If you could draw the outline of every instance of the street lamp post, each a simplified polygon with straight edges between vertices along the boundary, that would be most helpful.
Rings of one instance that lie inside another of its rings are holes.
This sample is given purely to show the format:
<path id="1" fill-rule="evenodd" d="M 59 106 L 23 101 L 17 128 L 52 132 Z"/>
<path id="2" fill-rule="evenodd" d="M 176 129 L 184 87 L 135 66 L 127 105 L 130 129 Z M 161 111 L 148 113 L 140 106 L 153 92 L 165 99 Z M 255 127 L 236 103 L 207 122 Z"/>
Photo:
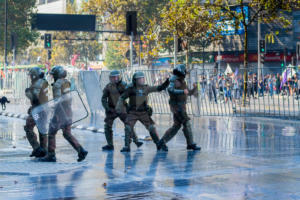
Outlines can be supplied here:
<path id="1" fill-rule="evenodd" d="M 4 7 L 5 11 L 5 24 L 4 39 L 4 70 L 6 73 L 7 61 L 7 32 L 8 16 L 8 9 L 7 0 L 5 0 L 5 7 L 4 5 L 5 9 Z"/>

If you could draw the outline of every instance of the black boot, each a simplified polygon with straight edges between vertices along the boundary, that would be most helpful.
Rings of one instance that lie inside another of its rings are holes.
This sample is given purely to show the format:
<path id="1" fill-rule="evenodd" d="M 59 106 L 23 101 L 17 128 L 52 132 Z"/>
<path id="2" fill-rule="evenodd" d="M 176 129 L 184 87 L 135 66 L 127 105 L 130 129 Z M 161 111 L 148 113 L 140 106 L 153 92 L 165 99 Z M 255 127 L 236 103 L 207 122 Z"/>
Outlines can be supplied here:
<path id="1" fill-rule="evenodd" d="M 78 157 L 77 161 L 79 162 L 83 161 L 86 157 L 88 153 L 88 151 L 87 151 L 81 147 L 80 148 L 80 149 L 78 153 Z"/>
<path id="2" fill-rule="evenodd" d="M 168 148 L 164 141 L 165 140 L 160 140 L 157 144 L 157 150 L 169 151 L 168 150 Z"/>
<path id="3" fill-rule="evenodd" d="M 102 147 L 102 150 L 105 151 L 109 151 L 114 150 L 114 146 L 112 145 L 106 145 Z"/>
<path id="4" fill-rule="evenodd" d="M 188 145 L 187 147 L 187 151 L 188 150 L 200 151 L 201 149 L 202 148 L 198 146 L 195 144 L 191 144 L 193 145 Z"/>
<path id="5" fill-rule="evenodd" d="M 37 149 L 33 150 L 31 155 L 29 156 L 31 157 L 35 157 L 40 158 L 46 156 L 47 152 L 44 148 L 38 147 Z"/>
<path id="6" fill-rule="evenodd" d="M 129 146 L 125 146 L 119 151 L 122 152 L 130 152 L 130 147 Z"/>
<path id="7" fill-rule="evenodd" d="M 45 157 L 41 158 L 40 159 L 41 162 L 56 162 L 56 158 L 55 153 L 48 153 Z"/>
<path id="8" fill-rule="evenodd" d="M 138 148 L 143 145 L 143 142 L 138 141 L 136 142 L 135 143 Z"/>

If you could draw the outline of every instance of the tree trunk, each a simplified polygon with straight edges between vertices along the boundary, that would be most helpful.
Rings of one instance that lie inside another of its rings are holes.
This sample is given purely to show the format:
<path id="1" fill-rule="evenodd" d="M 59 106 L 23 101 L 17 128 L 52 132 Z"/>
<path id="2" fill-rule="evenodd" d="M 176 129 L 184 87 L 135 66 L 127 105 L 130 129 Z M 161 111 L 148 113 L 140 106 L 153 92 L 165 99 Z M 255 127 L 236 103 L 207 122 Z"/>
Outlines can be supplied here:
<path id="1" fill-rule="evenodd" d="M 247 28 L 249 27 L 244 25 L 245 32 L 244 37 L 245 35 L 244 44 L 244 85 L 243 102 L 243 106 L 245 106 L 246 102 L 247 89 L 248 73 L 248 66 L 247 68 L 248 62 L 248 31 Z"/>

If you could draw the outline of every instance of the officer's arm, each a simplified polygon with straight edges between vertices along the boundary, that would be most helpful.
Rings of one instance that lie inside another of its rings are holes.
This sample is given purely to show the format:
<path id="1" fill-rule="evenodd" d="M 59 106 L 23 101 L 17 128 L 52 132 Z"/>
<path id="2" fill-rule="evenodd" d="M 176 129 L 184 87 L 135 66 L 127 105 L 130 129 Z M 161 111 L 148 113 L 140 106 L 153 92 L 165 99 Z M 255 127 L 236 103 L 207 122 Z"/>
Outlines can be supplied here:
<path id="1" fill-rule="evenodd" d="M 103 94 L 101 100 L 103 106 L 105 110 L 108 110 L 109 109 L 108 102 L 109 92 L 106 86 L 103 91 Z"/>
<path id="2" fill-rule="evenodd" d="M 60 84 L 57 82 L 56 81 L 53 85 L 53 96 L 55 98 L 53 99 L 58 98 L 62 95 L 61 90 Z"/>
<path id="3" fill-rule="evenodd" d="M 46 97 L 47 95 L 47 101 L 48 99 L 48 90 L 49 92 L 48 87 L 49 86 L 47 81 L 44 81 L 42 88 L 42 90 L 45 94 Z"/>
<path id="4" fill-rule="evenodd" d="M 124 102 L 129 96 L 129 90 L 131 89 L 127 88 L 124 92 L 119 98 L 116 106 L 116 111 L 117 113 L 121 113 L 123 109 L 124 103 Z"/>
<path id="5" fill-rule="evenodd" d="M 156 86 L 148 86 L 147 89 L 147 94 L 154 92 L 159 92 L 167 88 L 170 82 L 169 83 L 169 79 L 166 79 L 166 81 L 160 85 Z"/>
<path id="6" fill-rule="evenodd" d="M 184 90 L 179 89 L 175 89 L 175 81 L 177 81 L 171 78 L 170 83 L 168 88 L 168 92 L 171 94 L 184 94 Z"/>
<path id="7" fill-rule="evenodd" d="M 41 91 L 42 87 L 42 85 L 38 84 L 33 88 L 32 93 L 32 100 L 33 104 L 39 104 L 39 95 Z"/>

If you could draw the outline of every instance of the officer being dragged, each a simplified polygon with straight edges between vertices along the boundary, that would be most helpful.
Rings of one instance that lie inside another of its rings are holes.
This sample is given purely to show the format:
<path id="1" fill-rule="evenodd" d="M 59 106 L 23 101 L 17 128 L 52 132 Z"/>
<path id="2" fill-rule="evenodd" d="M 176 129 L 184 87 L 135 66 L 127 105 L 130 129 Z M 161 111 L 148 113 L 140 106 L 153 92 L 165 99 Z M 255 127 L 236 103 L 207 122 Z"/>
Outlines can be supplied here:
<path id="1" fill-rule="evenodd" d="M 44 74 L 40 68 L 39 67 L 35 67 L 30 69 L 29 74 L 31 80 L 31 84 L 29 88 L 26 88 L 25 93 L 26 97 L 30 100 L 31 106 L 28 111 L 29 116 L 28 116 L 26 120 L 26 124 L 24 127 L 25 133 L 26 131 L 26 136 L 29 142 L 33 149 L 32 153 L 31 153 L 30 157 L 42 157 L 46 155 L 47 147 L 47 133 L 41 133 L 39 130 L 39 141 L 38 143 L 37 136 L 33 130 L 36 125 L 36 124 L 32 116 L 32 109 L 48 101 L 48 83 L 44 78 Z"/>
<path id="2" fill-rule="evenodd" d="M 107 84 L 103 90 L 102 103 L 103 106 L 105 110 L 106 115 L 104 128 L 107 145 L 103 146 L 102 149 L 105 150 L 112 150 L 114 149 L 113 140 L 113 133 L 112 126 L 115 119 L 119 117 L 119 118 L 125 125 L 125 122 L 127 114 L 127 104 L 124 100 L 123 104 L 122 111 L 121 113 L 117 113 L 115 109 L 119 98 L 124 92 L 126 88 L 127 84 L 123 81 L 122 81 L 120 72 L 117 70 L 112 70 L 109 75 L 110 83 Z M 133 141 L 139 148 L 143 143 L 139 141 L 133 129 L 132 136 Z"/>
<path id="3" fill-rule="evenodd" d="M 197 85 L 195 82 L 193 85 L 193 89 L 191 90 L 188 89 L 187 84 L 185 80 L 186 70 L 185 65 L 177 65 L 173 71 L 173 75 L 170 79 L 170 84 L 168 88 L 168 93 L 169 91 L 170 98 L 169 102 L 171 111 L 173 114 L 173 120 L 174 122 L 172 127 L 168 129 L 164 135 L 159 142 L 158 147 L 165 151 L 169 151 L 168 150 L 166 143 L 174 137 L 183 125 L 183 132 L 186 139 L 187 145 L 187 150 L 201 150 L 201 148 L 196 145 L 193 140 L 192 127 L 191 129 L 190 119 L 186 111 L 186 105 L 187 97 L 193 95 L 197 92 Z"/>
<path id="4" fill-rule="evenodd" d="M 149 108 L 147 101 L 149 94 L 153 92 L 159 92 L 167 88 L 169 84 L 169 78 L 162 84 L 158 86 L 149 86 L 145 84 L 145 77 L 143 72 L 135 72 L 132 79 L 132 84 L 129 85 L 119 99 L 116 107 L 117 113 L 124 113 L 124 101 L 129 97 L 129 111 L 126 119 L 125 130 L 125 145 L 120 152 L 130 152 L 130 144 L 131 138 L 133 134 L 134 127 L 137 121 L 140 121 L 148 130 L 153 141 L 157 146 L 158 151 L 159 149 L 158 145 L 159 137 L 155 128 L 154 122 L 148 112 Z"/>
<path id="5" fill-rule="evenodd" d="M 71 145 L 78 153 L 78 157 L 77 161 L 79 162 L 85 159 L 88 153 L 79 143 L 75 137 L 71 133 L 71 122 L 65 123 L 67 125 L 61 124 L 65 121 L 72 118 L 71 100 L 65 100 L 67 101 L 58 102 L 54 109 L 54 114 L 49 126 L 48 141 L 48 153 L 45 157 L 41 159 L 41 161 L 48 162 L 56 162 L 55 147 L 56 149 L 56 139 L 55 137 L 59 129 L 62 129 L 63 136 Z M 57 99 L 70 91 L 71 84 L 66 78 L 67 72 L 60 66 L 56 66 L 51 69 L 50 73 L 54 79 L 54 83 L 52 84 L 53 96 L 54 100 L 58 100 Z"/>

